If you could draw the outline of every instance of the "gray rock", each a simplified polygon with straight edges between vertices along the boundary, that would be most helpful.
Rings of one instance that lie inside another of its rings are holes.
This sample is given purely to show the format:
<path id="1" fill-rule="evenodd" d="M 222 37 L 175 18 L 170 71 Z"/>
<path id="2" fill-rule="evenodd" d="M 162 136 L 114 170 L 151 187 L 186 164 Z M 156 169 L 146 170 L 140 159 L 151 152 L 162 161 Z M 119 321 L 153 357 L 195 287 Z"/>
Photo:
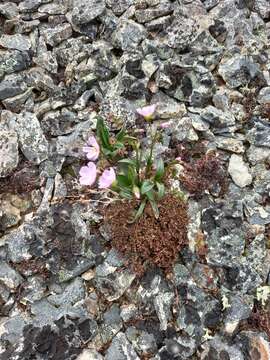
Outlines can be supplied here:
<path id="1" fill-rule="evenodd" d="M 211 105 L 210 105 L 203 109 L 202 110 L 201 115 L 201 119 L 206 122 L 210 124 L 216 131 L 224 129 L 224 130 L 228 131 L 230 127 L 234 125 L 235 123 L 235 119 L 233 115 L 229 112 L 225 112 L 216 108 Z"/>
<path id="2" fill-rule="evenodd" d="M 0 335 L 1 341 L 8 341 L 12 344 L 15 344 L 18 340 L 18 338 L 22 337 L 23 331 L 23 329 L 26 324 L 26 319 L 22 318 L 24 317 L 18 314 L 15 314 L 15 315 L 8 318 L 4 318 L 2 323 L 1 324 L 1 331 Z"/>
<path id="3" fill-rule="evenodd" d="M 124 50 L 136 49 L 144 38 L 146 37 L 146 29 L 141 25 L 131 20 L 123 19 L 118 24 L 116 29 L 113 34 L 113 42 L 116 47 L 121 49 Z"/>
<path id="4" fill-rule="evenodd" d="M 114 14 L 119 15 L 120 15 L 128 9 L 135 1 L 133 0 L 106 0 L 106 5 L 110 8 L 111 8 Z"/>
<path id="5" fill-rule="evenodd" d="M 9 75 L 7 75 L 0 83 L 0 100 L 3 100 L 9 98 L 9 97 L 13 97 L 24 92 L 27 88 L 27 86 L 22 76 L 13 74 Z"/>
<path id="6" fill-rule="evenodd" d="M 252 182 L 252 176 L 249 171 L 249 169 L 246 163 L 244 162 L 242 157 L 238 155 L 233 154 L 230 159 L 229 164 L 228 171 L 232 178 L 235 184 L 242 188 L 251 184 Z"/>
<path id="7" fill-rule="evenodd" d="M 17 5 L 11 2 L 7 1 L 6 3 L 0 4 L 0 14 L 2 14 L 5 18 L 10 19 L 17 16 L 18 14 L 18 9 Z"/>
<path id="8" fill-rule="evenodd" d="M 125 333 L 127 338 L 132 344 L 133 345 L 135 350 L 141 355 L 146 355 L 149 353 L 155 353 L 157 350 L 157 346 L 154 335 L 147 332 L 143 330 L 136 329 L 135 327 L 131 327 L 127 328 L 126 333 Z"/>
<path id="9" fill-rule="evenodd" d="M 17 167 L 19 159 L 18 148 L 18 142 L 16 133 L 14 131 L 10 131 L 0 130 L 0 178 L 8 175 Z"/>
<path id="10" fill-rule="evenodd" d="M 87 24 L 99 16 L 104 12 L 105 8 L 105 1 L 103 0 L 81 0 L 78 2 L 75 0 L 72 12 L 72 22 L 77 25 Z"/>
<path id="11" fill-rule="evenodd" d="M 254 7 L 255 11 L 258 11 L 262 18 L 266 20 L 270 16 L 269 1 L 267 0 L 254 0 Z"/>
<path id="12" fill-rule="evenodd" d="M 16 124 L 16 128 L 18 135 L 20 148 L 25 156 L 29 161 L 33 161 L 34 163 L 39 164 L 43 161 L 48 158 L 48 143 L 43 133 L 38 120 L 34 114 L 29 112 L 24 112 L 17 116 Z"/>
<path id="13" fill-rule="evenodd" d="M 163 92 L 159 92 L 153 96 L 152 99 L 151 103 L 157 105 L 156 112 L 157 116 L 162 119 L 180 118 L 185 114 L 186 110 L 184 104 L 182 104 L 171 98 Z"/>
<path id="14" fill-rule="evenodd" d="M 173 303 L 174 297 L 174 293 L 170 292 L 166 292 L 159 294 L 155 297 L 153 301 L 156 312 L 160 322 L 160 329 L 162 330 L 166 330 L 168 325 L 168 323 L 171 319 L 172 318 L 171 309 Z"/>
<path id="15" fill-rule="evenodd" d="M 57 307 L 61 306 L 72 305 L 73 305 L 83 299 L 85 295 L 85 290 L 83 282 L 83 281 L 80 277 L 73 280 L 65 287 L 64 288 L 63 293 L 54 295 L 51 295 L 47 297 L 49 303 Z"/>
<path id="16" fill-rule="evenodd" d="M 175 356 L 181 356 L 182 359 L 186 359 L 190 358 L 191 354 L 192 356 L 196 350 L 196 345 L 195 340 L 189 337 L 185 336 L 181 336 L 175 339 L 165 339 L 166 349 L 170 355 Z"/>
<path id="17" fill-rule="evenodd" d="M 23 279 L 21 275 L 12 268 L 5 262 L 4 261 L 0 261 L 0 281 L 8 288 L 12 290 L 15 290 L 23 281 Z"/>
<path id="18" fill-rule="evenodd" d="M 31 65 L 31 57 L 29 53 L 30 52 L 24 51 L 12 50 L 6 51 L 0 50 L 0 79 L 2 78 L 1 77 L 7 74 L 11 74 L 11 73 L 24 70 L 30 67 Z"/>
<path id="19" fill-rule="evenodd" d="M 103 360 L 103 356 L 96 351 L 97 350 L 88 349 L 84 349 L 79 355 L 76 359 L 77 360 Z"/>
<path id="20" fill-rule="evenodd" d="M 245 148 L 242 141 L 235 138 L 231 138 L 216 136 L 215 139 L 215 141 L 217 148 L 235 153 L 240 154 L 238 153 L 243 153 L 245 152 Z"/>
<path id="21" fill-rule="evenodd" d="M 257 101 L 261 104 L 266 104 L 270 103 L 270 86 L 266 87 L 265 87 L 261 89 L 257 97 Z"/>
<path id="22" fill-rule="evenodd" d="M 49 1 L 47 0 L 26 0 L 21 2 L 20 1 L 19 8 L 20 12 L 31 12 L 37 10 L 39 6 L 43 3 L 45 3 Z"/>
<path id="23" fill-rule="evenodd" d="M 139 360 L 139 358 L 136 353 L 133 347 L 127 339 L 124 333 L 120 332 L 114 337 L 114 338 L 110 346 L 107 351 L 104 359 L 107 360 Z"/>
<path id="24" fill-rule="evenodd" d="M 139 9 L 135 11 L 135 15 L 136 19 L 139 23 L 145 23 L 160 17 L 168 15 L 173 12 L 173 7 L 171 3 L 169 2 L 162 2 L 161 4 L 156 6 L 156 7 L 144 9 Z"/>
<path id="25" fill-rule="evenodd" d="M 254 145 L 260 147 L 265 147 L 270 148 L 270 125 L 268 121 L 258 119 L 254 119 L 254 125 L 252 129 L 248 132 L 247 139 Z"/>
<path id="26" fill-rule="evenodd" d="M 241 320 L 245 320 L 249 318 L 251 313 L 252 307 L 252 303 L 251 299 L 249 299 L 249 303 L 246 302 L 246 299 L 240 296 L 237 295 L 233 296 L 233 295 L 228 297 L 229 306 L 226 310 L 225 313 L 224 324 L 224 328 L 225 332 L 231 335 L 235 332 Z"/>
<path id="27" fill-rule="evenodd" d="M 46 44 L 48 44 L 53 47 L 58 45 L 59 44 L 63 41 L 71 37 L 72 33 L 72 29 L 71 25 L 67 23 L 63 23 L 56 26 L 52 28 L 48 28 L 41 31 L 41 32 L 44 37 Z"/>
<path id="28" fill-rule="evenodd" d="M 263 82 L 263 76 L 258 65 L 251 60 L 250 58 L 242 56 L 236 55 L 219 66 L 219 73 L 222 77 L 229 87 L 234 88 L 247 85 L 251 82 L 256 78 L 260 78 Z"/>
<path id="29" fill-rule="evenodd" d="M 135 278 L 135 275 L 130 273 L 126 270 L 124 270 L 120 272 L 115 272 L 111 274 L 106 277 L 97 277 L 96 280 L 96 285 L 99 290 L 103 293 L 107 300 L 111 302 L 112 301 L 116 300 L 121 297 L 124 293 L 130 286 Z"/>
<path id="30" fill-rule="evenodd" d="M 26 51 L 31 49 L 31 42 L 28 36 L 23 35 L 19 34 L 14 34 L 16 35 L 2 35 L 0 38 L 0 46 L 7 49 L 13 49 L 22 51 Z"/>
<path id="31" fill-rule="evenodd" d="M 220 360 L 225 357 L 229 360 L 243 360 L 245 359 L 244 355 L 241 351 L 237 345 L 228 345 L 224 339 L 219 337 L 220 336 L 215 336 L 215 337 L 203 345 L 205 349 L 201 355 L 201 359 L 203 360 L 207 360 L 211 356 L 216 360 Z"/>
<path id="32" fill-rule="evenodd" d="M 46 291 L 46 286 L 42 277 L 34 276 L 27 278 L 27 282 L 24 286 L 23 292 L 22 295 L 21 303 L 26 304 L 33 303 L 33 302 L 41 300 L 43 298 Z"/>

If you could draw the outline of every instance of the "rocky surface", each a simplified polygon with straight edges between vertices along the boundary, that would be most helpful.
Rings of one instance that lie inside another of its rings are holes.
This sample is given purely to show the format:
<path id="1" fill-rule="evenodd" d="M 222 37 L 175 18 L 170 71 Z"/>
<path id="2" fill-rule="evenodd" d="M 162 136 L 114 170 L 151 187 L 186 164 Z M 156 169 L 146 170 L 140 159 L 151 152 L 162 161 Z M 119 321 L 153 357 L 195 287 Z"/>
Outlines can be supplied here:
<path id="1" fill-rule="evenodd" d="M 269 0 L 176 0 L 23 0 L 1 2 L 0 9 L 0 358 L 4 360 L 74 360 L 168 360 L 172 359 L 265 360 L 270 359 L 270 320 L 251 323 L 254 308 L 260 306 L 256 289 L 269 286 L 270 204 L 270 10 Z M 158 269 L 150 269 L 140 280 L 125 266 L 125 262 L 110 246 L 110 236 L 105 227 L 98 229 L 101 219 L 97 202 L 83 194 L 76 175 L 85 155 L 81 149 L 89 135 L 95 130 L 97 113 L 132 127 L 136 126 L 135 109 L 147 103 L 157 103 L 157 118 L 172 122 L 173 130 L 167 128 L 157 151 L 167 155 L 176 143 L 188 148 L 204 145 L 208 151 L 215 151 L 226 170 L 227 190 L 221 194 L 218 190 L 206 191 L 197 199 L 184 190 L 190 207 L 189 245 L 181 255 L 170 275 L 166 276 Z M 269 310 L 267 295 L 263 306 Z"/>

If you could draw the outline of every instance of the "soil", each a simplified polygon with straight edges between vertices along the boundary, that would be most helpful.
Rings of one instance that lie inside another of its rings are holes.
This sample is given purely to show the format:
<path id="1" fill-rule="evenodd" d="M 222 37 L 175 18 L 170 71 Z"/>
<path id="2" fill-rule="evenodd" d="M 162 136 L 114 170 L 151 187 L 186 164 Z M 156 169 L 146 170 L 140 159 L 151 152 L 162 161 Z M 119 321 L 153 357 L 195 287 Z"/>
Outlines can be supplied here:
<path id="1" fill-rule="evenodd" d="M 146 269 L 150 266 L 156 266 L 162 269 L 166 272 L 170 271 L 178 256 L 182 248 L 188 243 L 187 236 L 187 226 L 188 222 L 187 205 L 178 197 L 168 193 L 158 204 L 160 214 L 158 219 L 156 219 L 150 206 L 148 204 L 143 214 L 134 224 L 130 222 L 134 215 L 134 211 L 138 203 L 134 202 L 121 201 L 114 203 L 107 207 L 104 213 L 104 220 L 109 226 L 111 232 L 112 244 L 119 252 L 127 258 L 129 264 L 138 275 L 143 275 Z"/>

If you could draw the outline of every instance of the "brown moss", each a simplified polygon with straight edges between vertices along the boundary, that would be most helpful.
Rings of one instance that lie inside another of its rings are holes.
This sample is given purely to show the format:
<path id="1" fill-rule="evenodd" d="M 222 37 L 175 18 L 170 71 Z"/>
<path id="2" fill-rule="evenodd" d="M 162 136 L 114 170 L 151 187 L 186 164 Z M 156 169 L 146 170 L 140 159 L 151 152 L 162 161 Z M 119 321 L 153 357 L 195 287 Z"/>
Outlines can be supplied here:
<path id="1" fill-rule="evenodd" d="M 206 190 L 210 191 L 219 189 L 220 194 L 224 193 L 226 189 L 226 180 L 225 171 L 221 163 L 213 152 L 205 155 L 201 159 L 188 163 L 184 162 L 183 165 L 185 169 L 183 174 L 181 176 L 181 180 L 186 189 L 193 195 L 197 197 L 201 196 Z"/>
<path id="2" fill-rule="evenodd" d="M 166 271 L 171 269 L 180 251 L 187 243 L 187 226 L 188 220 L 186 204 L 179 198 L 168 193 L 158 204 L 160 213 L 159 218 L 155 219 L 154 215 L 150 206 L 148 205 L 145 210 L 143 215 L 134 223 L 129 223 L 134 214 L 134 207 L 139 204 L 125 201 L 114 203 L 105 210 L 104 221 L 110 226 L 113 247 L 126 257 L 133 270 L 141 276 L 149 266 L 157 266 Z"/>
<path id="3" fill-rule="evenodd" d="M 39 178 L 38 169 L 33 165 L 29 162 L 25 161 L 21 161 L 16 169 L 7 177 L 0 179 L 0 194 L 5 193 L 11 193 L 15 194 L 28 193 L 39 187 L 39 182 L 40 182 Z"/>
<path id="4" fill-rule="evenodd" d="M 264 309 L 258 305 L 255 305 L 254 307 L 251 315 L 247 322 L 247 324 L 243 327 L 248 328 L 254 330 L 258 330 L 266 333 L 270 340 L 270 313 L 268 309 Z"/>
<path id="5" fill-rule="evenodd" d="M 267 103 L 260 106 L 260 115 L 264 118 L 270 120 L 270 103 Z"/>

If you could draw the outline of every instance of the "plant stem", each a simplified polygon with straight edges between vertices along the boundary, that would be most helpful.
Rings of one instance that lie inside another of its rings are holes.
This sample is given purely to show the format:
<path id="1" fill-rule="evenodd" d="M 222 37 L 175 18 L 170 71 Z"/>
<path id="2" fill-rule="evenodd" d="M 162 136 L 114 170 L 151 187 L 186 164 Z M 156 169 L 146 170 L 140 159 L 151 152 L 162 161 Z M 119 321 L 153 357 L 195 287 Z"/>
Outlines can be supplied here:
<path id="1" fill-rule="evenodd" d="M 156 142 L 157 132 L 157 126 L 155 129 L 154 136 L 153 133 L 151 135 L 151 141 L 150 152 L 149 156 L 147 160 L 146 170 L 145 177 L 147 178 L 151 169 L 152 163 L 153 152 L 154 146 Z M 152 132 L 152 128 L 151 131 Z"/>

